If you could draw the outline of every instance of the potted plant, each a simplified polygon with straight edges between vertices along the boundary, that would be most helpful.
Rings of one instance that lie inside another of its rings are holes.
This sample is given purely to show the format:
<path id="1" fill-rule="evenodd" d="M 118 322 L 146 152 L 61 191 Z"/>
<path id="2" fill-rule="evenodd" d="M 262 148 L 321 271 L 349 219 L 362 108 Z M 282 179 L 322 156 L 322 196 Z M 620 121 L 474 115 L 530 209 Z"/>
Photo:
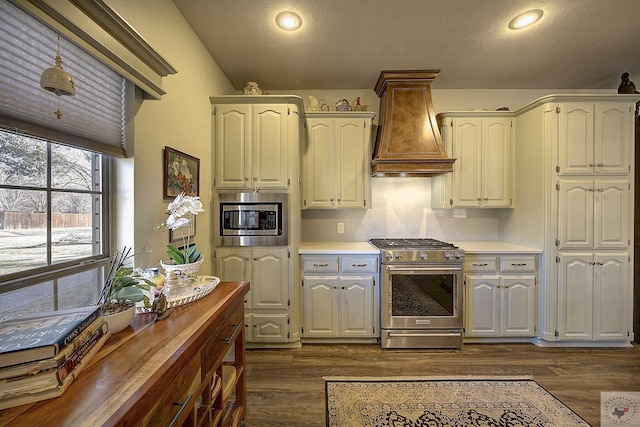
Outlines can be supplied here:
<path id="1" fill-rule="evenodd" d="M 188 277 L 196 277 L 199 265 L 203 262 L 203 257 L 196 244 L 191 242 L 191 238 L 194 234 L 194 217 L 199 213 L 204 211 L 203 206 L 198 197 L 194 196 L 188 196 L 183 192 L 177 196 L 167 207 L 168 216 L 165 222 L 157 228 L 170 230 L 179 233 L 184 245 L 180 248 L 170 244 L 166 246 L 170 261 L 166 262 L 161 261 L 161 265 L 168 274 L 170 271 L 181 270 Z"/>
<path id="2" fill-rule="evenodd" d="M 128 260 L 136 255 L 131 253 L 131 248 L 125 247 L 122 251 L 118 251 L 112 259 L 106 281 L 102 291 L 99 303 L 112 333 L 116 333 L 126 328 L 133 319 L 135 312 L 135 304 L 143 301 L 145 307 L 150 308 L 152 304 L 151 298 L 142 291 L 150 292 L 155 284 L 136 272 L 132 265 L 128 264 Z"/>

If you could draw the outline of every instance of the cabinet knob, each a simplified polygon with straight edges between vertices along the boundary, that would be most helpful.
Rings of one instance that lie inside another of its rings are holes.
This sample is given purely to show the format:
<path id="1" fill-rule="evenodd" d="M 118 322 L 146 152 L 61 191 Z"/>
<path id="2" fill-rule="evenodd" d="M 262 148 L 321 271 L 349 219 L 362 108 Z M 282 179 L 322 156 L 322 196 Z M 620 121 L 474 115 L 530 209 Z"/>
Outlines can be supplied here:
<path id="1" fill-rule="evenodd" d="M 337 286 L 333 286 L 333 289 L 337 289 L 338 287 Z"/>
<path id="2" fill-rule="evenodd" d="M 484 198 L 484 201 L 488 201 L 489 199 L 488 198 Z"/>
<path id="3" fill-rule="evenodd" d="M 248 177 L 244 177 L 244 181 L 247 182 L 249 180 Z"/>
<path id="4" fill-rule="evenodd" d="M 343 290 L 347 289 L 343 286 L 343 287 L 340 288 Z"/>
<path id="5" fill-rule="evenodd" d="M 477 198 L 477 201 L 482 201 L 482 198 Z"/>

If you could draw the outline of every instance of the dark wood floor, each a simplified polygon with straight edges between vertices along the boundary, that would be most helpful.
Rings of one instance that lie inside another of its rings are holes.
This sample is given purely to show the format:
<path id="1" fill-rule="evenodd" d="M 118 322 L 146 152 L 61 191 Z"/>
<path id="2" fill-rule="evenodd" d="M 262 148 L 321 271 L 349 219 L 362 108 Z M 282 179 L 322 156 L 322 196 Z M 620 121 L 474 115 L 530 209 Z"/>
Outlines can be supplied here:
<path id="1" fill-rule="evenodd" d="M 265 426 L 325 426 L 324 382 L 321 377 L 334 375 L 365 376 L 491 375 L 496 376 L 530 375 L 542 386 L 594 426 L 600 426 L 600 391 L 640 391 L 640 346 L 619 349 L 543 348 L 528 344 L 466 344 L 462 350 L 382 350 L 376 345 L 317 345 L 313 344 L 297 349 L 271 350 L 247 350 L 247 412 L 245 420 L 248 427 Z"/>

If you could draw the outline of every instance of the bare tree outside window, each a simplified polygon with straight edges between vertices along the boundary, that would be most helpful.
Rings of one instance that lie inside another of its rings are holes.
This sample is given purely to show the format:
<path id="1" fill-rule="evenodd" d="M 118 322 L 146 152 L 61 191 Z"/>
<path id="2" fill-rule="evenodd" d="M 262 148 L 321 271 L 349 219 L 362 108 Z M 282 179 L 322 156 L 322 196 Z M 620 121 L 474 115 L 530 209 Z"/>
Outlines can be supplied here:
<path id="1" fill-rule="evenodd" d="M 74 265 L 102 255 L 103 228 L 102 224 L 103 180 L 101 155 L 88 151 L 0 130 L 0 254 L 0 294 L 3 279 L 12 279 Z M 0 302 L 0 314 L 4 310 Z M 94 279 L 95 271 L 89 275 Z"/>

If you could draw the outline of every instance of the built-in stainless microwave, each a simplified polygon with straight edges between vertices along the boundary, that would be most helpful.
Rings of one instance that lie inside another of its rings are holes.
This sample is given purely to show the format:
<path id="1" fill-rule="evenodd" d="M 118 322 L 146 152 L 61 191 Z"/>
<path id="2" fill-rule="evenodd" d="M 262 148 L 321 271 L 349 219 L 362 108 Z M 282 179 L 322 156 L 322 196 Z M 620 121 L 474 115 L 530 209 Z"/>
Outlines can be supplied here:
<path id="1" fill-rule="evenodd" d="M 218 193 L 216 214 L 217 228 L 215 246 L 288 246 L 287 217 L 288 194 L 284 193 Z"/>

